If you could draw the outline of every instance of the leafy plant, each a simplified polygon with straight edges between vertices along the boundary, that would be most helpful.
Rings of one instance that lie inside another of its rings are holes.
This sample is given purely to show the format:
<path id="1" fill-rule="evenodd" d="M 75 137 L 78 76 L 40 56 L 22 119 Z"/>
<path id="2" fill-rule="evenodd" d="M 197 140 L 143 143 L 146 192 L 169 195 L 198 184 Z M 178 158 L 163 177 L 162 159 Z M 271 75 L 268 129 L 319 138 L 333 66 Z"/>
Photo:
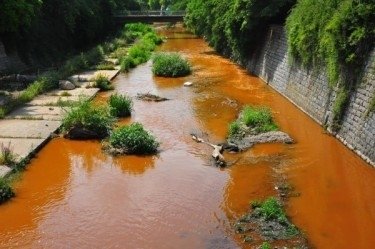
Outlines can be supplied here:
<path id="1" fill-rule="evenodd" d="M 187 60 L 183 58 L 177 53 L 159 53 L 154 56 L 153 61 L 153 73 L 158 76 L 171 77 L 179 77 L 188 75 L 191 73 L 191 69 L 190 65 Z"/>
<path id="2" fill-rule="evenodd" d="M 111 95 L 108 101 L 109 106 L 111 115 L 112 115 L 116 117 L 127 117 L 131 115 L 131 114 L 133 103 L 131 98 L 125 95 L 114 94 L 112 95 Z"/>
<path id="3" fill-rule="evenodd" d="M 116 148 L 125 150 L 127 154 L 151 154 L 156 152 L 159 144 L 151 134 L 143 128 L 142 124 L 138 123 L 134 123 L 128 126 L 121 127 L 113 131 L 109 139 L 110 145 Z"/>
<path id="4" fill-rule="evenodd" d="M 97 106 L 93 104 L 87 99 L 81 99 L 80 101 L 72 105 L 70 109 L 69 107 L 62 121 L 62 131 L 67 132 L 73 128 L 84 128 L 88 130 L 96 133 L 101 138 L 107 136 L 111 130 L 113 124 L 115 120 L 110 113 L 108 106 Z"/>
<path id="5" fill-rule="evenodd" d="M 15 195 L 12 189 L 12 188 L 7 180 L 3 178 L 0 178 L 0 204 L 5 202 L 6 201 L 10 199 Z"/>

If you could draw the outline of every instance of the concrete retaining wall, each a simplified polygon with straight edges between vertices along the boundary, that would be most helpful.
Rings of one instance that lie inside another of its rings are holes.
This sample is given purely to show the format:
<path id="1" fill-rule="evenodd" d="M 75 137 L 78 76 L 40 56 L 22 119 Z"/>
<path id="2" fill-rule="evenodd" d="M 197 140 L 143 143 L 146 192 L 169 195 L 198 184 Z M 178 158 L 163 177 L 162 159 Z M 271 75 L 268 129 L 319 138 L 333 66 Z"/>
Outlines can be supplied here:
<path id="1" fill-rule="evenodd" d="M 287 37 L 283 26 L 272 26 L 269 30 L 264 42 L 262 46 L 254 56 L 249 59 L 246 66 L 249 72 L 258 76 L 268 83 L 268 84 L 290 100 L 319 123 L 329 125 L 332 120 L 332 108 L 336 95 L 335 91 L 330 89 L 328 85 L 328 81 L 325 73 L 318 70 L 307 70 L 300 66 L 288 64 L 287 43 Z M 335 136 L 351 149 L 353 150 L 369 163 L 375 166 L 375 112 L 368 113 L 368 111 L 371 100 L 375 94 L 375 50 L 367 63 L 364 75 L 355 92 L 351 93 L 350 105 L 348 107 L 344 116 L 341 130 Z"/>

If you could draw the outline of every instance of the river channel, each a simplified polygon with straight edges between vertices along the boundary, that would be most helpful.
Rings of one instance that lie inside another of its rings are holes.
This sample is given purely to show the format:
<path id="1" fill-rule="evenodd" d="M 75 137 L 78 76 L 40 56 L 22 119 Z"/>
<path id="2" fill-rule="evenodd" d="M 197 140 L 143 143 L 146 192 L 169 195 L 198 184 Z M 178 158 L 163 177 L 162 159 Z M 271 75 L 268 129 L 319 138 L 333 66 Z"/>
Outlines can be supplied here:
<path id="1" fill-rule="evenodd" d="M 251 248 L 255 246 L 243 243 L 241 237 L 233 232 L 233 222 L 248 210 L 250 201 L 276 195 L 275 187 L 281 178 L 291 184 L 299 194 L 288 200 L 286 210 L 292 221 L 305 232 L 311 246 L 315 248 L 366 249 L 375 247 L 375 170 L 348 149 L 300 110 L 258 78 L 251 75 L 230 61 L 216 54 L 203 39 L 198 38 L 183 30 L 177 30 L 164 32 L 169 39 L 158 49 L 164 51 L 177 51 L 187 57 L 193 67 L 193 74 L 184 78 L 159 78 L 152 75 L 151 62 L 141 65 L 128 73 L 119 75 L 114 81 L 115 91 L 135 97 L 139 93 L 153 93 L 171 100 L 163 102 L 144 102 L 134 98 L 134 110 L 131 118 L 122 120 L 118 123 L 140 122 L 156 136 L 161 145 L 159 155 L 143 157 L 132 156 L 114 157 L 104 154 L 99 141 L 72 141 L 61 138 L 54 139 L 37 154 L 15 185 L 16 198 L 0 206 L 0 248 L 219 248 Z M 297 143 L 289 145 L 279 144 L 258 145 L 244 153 L 224 155 L 233 165 L 223 169 L 215 167 L 210 157 L 211 147 L 193 142 L 190 134 L 195 133 L 214 143 L 223 142 L 227 134 L 228 124 L 235 119 L 243 106 L 248 104 L 269 106 L 272 111 L 279 128 L 289 134 Z M 111 93 L 100 93 L 95 101 L 105 100 Z M 183 87 L 185 81 L 194 82 L 192 87 Z"/>

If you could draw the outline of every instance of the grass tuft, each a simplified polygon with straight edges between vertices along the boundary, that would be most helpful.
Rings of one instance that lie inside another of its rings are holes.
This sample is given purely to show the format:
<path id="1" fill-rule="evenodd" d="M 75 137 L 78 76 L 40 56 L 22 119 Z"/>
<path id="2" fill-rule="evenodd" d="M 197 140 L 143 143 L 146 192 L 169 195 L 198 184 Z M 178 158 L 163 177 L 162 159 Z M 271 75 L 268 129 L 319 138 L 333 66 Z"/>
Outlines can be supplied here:
<path id="1" fill-rule="evenodd" d="M 111 115 L 112 115 L 116 117 L 127 117 L 131 115 L 131 113 L 133 105 L 132 99 L 128 96 L 124 95 L 115 94 L 111 95 L 108 101 L 109 106 Z"/>
<path id="2" fill-rule="evenodd" d="M 154 56 L 153 61 L 153 73 L 158 76 L 171 77 L 180 77 L 188 75 L 191 73 L 191 67 L 187 60 L 183 58 L 177 53 L 159 53 Z"/>
<path id="3" fill-rule="evenodd" d="M 233 121 L 229 126 L 229 136 L 232 137 L 239 135 L 240 131 L 241 131 L 240 126 L 240 122 L 238 121 Z"/>
<path id="4" fill-rule="evenodd" d="M 112 132 L 111 137 L 110 135 L 109 141 L 110 145 L 115 148 L 124 150 L 128 154 L 152 154 L 156 152 L 159 144 L 155 139 L 156 138 L 143 128 L 142 124 L 138 123 L 134 123 L 130 125 L 122 127 Z"/>
<path id="5" fill-rule="evenodd" d="M 70 109 L 68 108 L 67 112 L 63 119 L 62 124 L 62 131 L 67 132 L 73 128 L 84 128 L 97 134 L 98 134 L 98 137 L 104 137 L 108 135 L 110 131 L 115 120 L 110 114 L 108 106 L 97 106 L 93 104 L 87 99 L 83 99 L 78 102 L 73 104 Z"/>
<path id="6" fill-rule="evenodd" d="M 95 77 L 94 82 L 94 87 L 96 87 L 100 89 L 102 91 L 107 91 L 112 90 L 114 89 L 109 79 L 106 75 L 99 74 Z"/>
<path id="7" fill-rule="evenodd" d="M 13 152 L 11 146 L 11 144 L 5 145 L 2 143 L 1 142 L 0 151 L 0 165 L 14 166 L 16 163 L 16 156 Z"/>
<path id="8" fill-rule="evenodd" d="M 15 196 L 15 195 L 11 186 L 10 185 L 9 181 L 3 178 L 0 178 L 0 204 L 3 203 L 8 200 Z"/>
<path id="9" fill-rule="evenodd" d="M 273 121 L 272 115 L 270 109 L 265 107 L 257 107 L 247 106 L 243 109 L 242 114 L 242 122 L 249 127 L 253 128 L 259 133 L 274 131 L 278 129 L 276 125 Z"/>

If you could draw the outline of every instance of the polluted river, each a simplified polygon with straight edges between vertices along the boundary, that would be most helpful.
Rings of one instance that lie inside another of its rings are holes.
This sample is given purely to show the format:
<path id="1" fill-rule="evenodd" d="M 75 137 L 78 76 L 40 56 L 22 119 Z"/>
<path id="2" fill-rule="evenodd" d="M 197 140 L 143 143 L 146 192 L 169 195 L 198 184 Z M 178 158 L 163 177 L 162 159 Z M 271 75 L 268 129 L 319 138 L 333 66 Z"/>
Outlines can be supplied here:
<path id="1" fill-rule="evenodd" d="M 162 78 L 153 76 L 150 62 L 139 66 L 128 73 L 117 76 L 113 83 L 116 91 L 133 97 L 134 109 L 131 118 L 120 120 L 120 124 L 140 122 L 153 133 L 161 145 L 159 153 L 155 156 L 125 156 L 113 157 L 103 152 L 99 141 L 73 141 L 61 138 L 52 139 L 37 155 L 14 185 L 17 197 L 0 206 L 0 248 L 257 248 L 254 244 L 243 242 L 243 237 L 232 228 L 236 220 L 249 210 L 251 201 L 277 196 L 277 185 L 282 181 L 288 183 L 296 194 L 286 201 L 286 211 L 292 222 L 302 230 L 311 248 L 338 248 L 342 249 L 371 248 L 375 245 L 375 170 L 333 137 L 304 113 L 258 78 L 251 75 L 230 61 L 216 54 L 203 39 L 198 38 L 183 30 L 164 32 L 168 39 L 157 50 L 179 52 L 188 59 L 193 68 L 193 74 L 183 78 Z M 244 105 L 260 105 L 269 107 L 280 129 L 288 133 L 297 143 L 291 144 L 269 144 L 257 145 L 245 152 L 224 155 L 232 165 L 224 168 L 216 167 L 211 158 L 212 148 L 192 140 L 191 133 L 197 134 L 215 144 L 225 141 L 228 131 L 228 124 L 237 118 L 239 112 Z M 163 102 L 146 102 L 134 98 L 139 93 L 151 93 L 170 99 Z M 95 100 L 100 102 L 109 97 L 110 93 L 100 93 Z M 194 82 L 190 88 L 182 85 L 187 81 Z"/>

